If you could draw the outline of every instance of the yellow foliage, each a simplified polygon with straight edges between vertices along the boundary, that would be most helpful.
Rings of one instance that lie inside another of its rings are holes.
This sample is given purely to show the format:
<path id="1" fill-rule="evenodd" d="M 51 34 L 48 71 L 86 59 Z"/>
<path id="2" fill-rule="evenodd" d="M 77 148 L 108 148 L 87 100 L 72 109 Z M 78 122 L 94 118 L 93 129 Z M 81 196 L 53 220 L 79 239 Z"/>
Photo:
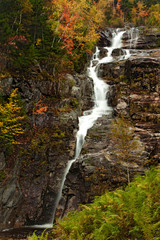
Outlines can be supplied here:
<path id="1" fill-rule="evenodd" d="M 66 1 L 60 0 L 52 0 L 50 7 L 50 13 L 49 22 L 54 35 L 58 35 L 60 41 L 64 44 L 63 48 L 70 48 L 71 51 L 74 47 L 74 43 L 76 42 L 76 46 L 78 46 L 87 50 L 92 48 L 94 43 L 98 40 L 99 36 L 97 33 L 97 29 L 101 26 L 105 17 L 104 16 L 105 6 L 112 1 L 99 0 L 97 3 L 92 1 L 84 0 L 75 0 L 71 1 L 67 0 Z"/>
<path id="2" fill-rule="evenodd" d="M 149 21 L 151 24 L 159 27 L 160 25 L 160 4 L 156 4 L 156 5 L 151 6 L 149 10 L 149 12 L 150 16 Z"/>
<path id="3" fill-rule="evenodd" d="M 37 38 L 36 42 L 36 46 L 39 46 L 41 44 L 42 40 L 43 39 Z"/>
<path id="4" fill-rule="evenodd" d="M 21 122 L 24 118 L 24 116 L 22 116 L 22 109 L 19 103 L 17 89 L 15 89 L 11 94 L 8 103 L 2 104 L 0 102 L 0 116 L 1 120 L 0 125 L 0 140 L 1 138 L 4 143 L 10 143 L 14 144 L 16 143 L 15 138 L 16 137 L 20 134 L 23 134 L 22 124 Z"/>

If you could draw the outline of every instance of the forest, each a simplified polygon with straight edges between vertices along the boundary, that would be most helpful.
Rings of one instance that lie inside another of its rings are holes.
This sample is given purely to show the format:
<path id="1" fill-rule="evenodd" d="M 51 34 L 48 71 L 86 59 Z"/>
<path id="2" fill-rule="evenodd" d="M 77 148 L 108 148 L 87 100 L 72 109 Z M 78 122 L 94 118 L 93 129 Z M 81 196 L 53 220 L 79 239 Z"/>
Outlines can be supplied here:
<path id="1" fill-rule="evenodd" d="M 34 72 L 43 78 L 47 77 L 53 81 L 55 90 L 55 97 L 59 98 L 65 73 L 81 72 L 84 68 L 86 61 L 90 58 L 93 49 L 100 37 L 100 32 L 105 26 L 110 27 L 122 27 L 128 23 L 132 23 L 136 26 L 144 25 L 148 27 L 160 27 L 160 5 L 158 0 L 145 0 L 141 1 L 135 0 L 101 0 L 97 1 L 89 0 L 72 1 L 68 0 L 65 1 L 61 0 L 54 1 L 40 0 L 26 0 L 22 2 L 21 0 L 8 0 L 6 1 L 1 1 L 0 16 L 0 79 L 2 80 L 6 77 L 12 75 L 16 76 L 20 75 L 27 78 Z M 1 113 L 3 121 L 1 123 L 1 137 L 5 138 L 3 132 L 8 130 L 5 129 L 5 121 L 8 121 L 1 104 Z M 14 133 L 14 137 L 20 133 L 15 127 Z"/>
<path id="2" fill-rule="evenodd" d="M 48 212 L 50 206 L 45 198 L 47 195 L 50 202 L 56 194 L 50 186 L 60 187 L 57 183 L 46 179 L 55 176 L 59 179 L 54 171 L 60 171 L 65 165 L 67 160 L 74 157 L 75 140 L 71 135 L 77 126 L 77 119 L 93 100 L 89 100 L 91 93 L 90 86 L 86 81 L 85 73 L 97 45 L 101 40 L 103 29 L 122 29 L 126 31 L 131 28 L 140 29 L 142 37 L 149 32 L 151 37 L 156 36 L 155 50 L 160 47 L 159 33 L 160 29 L 160 0 L 6 0 L 0 0 L 0 192 L 2 196 L 0 200 L 0 228 L 20 227 L 21 225 L 16 219 L 20 208 L 22 225 L 33 225 L 43 218 L 43 211 L 31 213 L 32 209 L 28 211 L 26 206 L 21 208 L 23 200 L 28 198 L 28 192 L 24 190 L 28 184 L 26 179 L 33 183 L 40 181 L 40 185 L 45 185 L 44 189 L 30 191 L 41 199 L 40 203 L 24 201 L 27 206 L 37 205 L 39 209 L 45 206 Z M 153 156 L 159 156 L 158 149 L 159 130 L 155 130 L 159 124 L 159 73 L 159 53 L 150 51 L 144 62 L 138 59 L 139 66 L 133 61 L 133 73 L 131 64 L 126 65 L 125 60 L 119 68 L 120 72 L 124 66 L 132 69 L 129 77 L 126 69 L 123 74 L 115 72 L 112 77 L 109 67 L 104 79 L 113 85 L 112 92 L 116 100 L 109 100 L 115 111 L 113 115 L 116 120 L 109 123 L 110 133 L 104 137 L 109 138 L 112 145 L 112 156 L 119 165 L 120 159 L 127 163 L 127 178 L 123 176 L 122 169 L 111 169 L 120 173 L 119 182 L 115 184 L 114 181 L 116 177 L 112 175 L 113 186 L 104 179 L 108 173 L 103 167 L 97 166 L 95 172 L 84 178 L 83 171 L 81 178 L 85 181 L 96 181 L 89 186 L 90 196 L 86 195 L 78 210 L 69 212 L 61 221 L 56 219 L 53 229 L 45 230 L 39 237 L 37 233 L 22 239 L 37 240 L 65 239 L 130 240 L 158 240 L 160 236 L 160 202 L 159 198 L 160 190 L 159 180 L 160 180 L 159 160 Z M 154 142 L 155 149 L 151 150 L 150 156 L 144 156 L 145 162 L 142 168 L 151 170 L 140 172 L 142 176 L 136 176 L 128 169 L 129 159 L 135 156 L 133 161 L 136 165 L 139 160 L 140 144 L 141 139 L 135 135 L 135 129 L 139 128 L 138 121 L 148 121 L 150 125 L 140 131 L 149 146 Z M 124 114 L 123 110 L 119 113 L 115 106 L 118 97 L 125 101 L 128 96 L 129 116 Z M 148 139 L 148 132 L 152 127 L 157 134 L 154 140 L 153 135 Z M 93 130 L 88 135 L 96 142 L 99 137 Z M 57 160 L 53 163 L 49 160 L 52 156 Z M 105 51 L 100 48 L 100 53 L 105 56 Z M 147 100 L 143 105 L 136 102 Z M 116 62 L 112 67 L 118 69 Z M 82 152 L 85 156 L 87 146 Z M 147 61 L 151 61 L 151 66 L 147 65 Z M 139 111 L 143 116 L 134 113 Z M 13 202 L 12 207 L 7 201 Z M 67 148 L 72 148 L 71 154 Z M 45 179 L 41 182 L 41 176 Z M 41 197 L 37 194 L 41 191 Z M 85 88 L 87 93 L 83 93 Z M 84 103 L 87 98 L 88 103 Z M 144 115 L 149 110 L 149 114 Z M 13 221 L 8 219 L 13 217 Z M 53 194 L 49 195 L 50 190 Z M 11 196 L 15 197 L 12 201 Z"/>
<path id="3" fill-rule="evenodd" d="M 70 1 L 68 0 L 64 1 L 60 0 L 56 1 L 38 0 L 27 0 L 23 1 L 17 0 L 16 1 L 8 0 L 6 1 L 1 1 L 0 16 L 0 33 L 1 37 L 0 42 L 1 56 L 4 56 L 1 60 L 1 72 L 9 71 L 14 69 L 17 71 L 30 71 L 32 66 L 38 65 L 40 71 L 47 71 L 50 75 L 58 77 L 65 71 L 81 71 L 92 50 L 99 38 L 99 32 L 104 26 L 117 27 L 123 27 L 125 23 L 129 22 L 134 23 L 135 26 L 143 25 L 150 26 L 159 26 L 160 22 L 159 15 L 160 11 L 159 0 L 146 0 L 142 1 L 134 0 L 102 0 L 96 1 L 90 0 Z"/>

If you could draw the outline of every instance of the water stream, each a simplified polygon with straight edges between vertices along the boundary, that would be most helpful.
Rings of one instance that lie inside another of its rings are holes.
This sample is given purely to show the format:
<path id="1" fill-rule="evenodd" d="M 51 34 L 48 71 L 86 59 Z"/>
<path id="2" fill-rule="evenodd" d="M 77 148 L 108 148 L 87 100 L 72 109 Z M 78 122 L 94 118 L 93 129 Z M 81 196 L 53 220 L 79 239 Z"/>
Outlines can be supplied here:
<path id="1" fill-rule="evenodd" d="M 112 33 L 113 38 L 111 47 L 105 47 L 105 48 L 108 52 L 107 56 L 101 59 L 99 59 L 99 54 L 100 50 L 96 46 L 96 52 L 94 53 L 88 69 L 88 76 L 93 80 L 94 88 L 94 107 L 90 110 L 83 112 L 83 116 L 79 117 L 79 129 L 77 133 L 76 140 L 76 144 L 75 155 L 74 159 L 70 160 L 67 164 L 63 177 L 59 191 L 56 201 L 56 203 L 54 207 L 52 219 L 49 220 L 52 224 L 54 221 L 57 206 L 60 200 L 62 193 L 63 188 L 66 178 L 67 175 L 72 165 L 80 155 L 87 133 L 88 129 L 92 128 L 92 127 L 98 118 L 102 117 L 102 115 L 107 115 L 111 114 L 112 110 L 112 109 L 108 104 L 107 97 L 107 93 L 109 89 L 109 85 L 105 83 L 102 79 L 98 77 L 98 66 L 99 64 L 112 62 L 115 60 L 112 56 L 112 52 L 114 49 L 121 48 L 122 46 L 122 38 L 125 31 L 116 30 L 116 31 Z M 126 59 L 130 57 L 130 53 L 129 50 L 124 50 L 124 55 L 120 56 L 118 60 Z M 94 60 L 94 65 L 93 63 Z"/>
<path id="2" fill-rule="evenodd" d="M 93 80 L 94 88 L 94 104 L 93 108 L 84 112 L 83 116 L 79 117 L 79 130 L 77 131 L 76 142 L 76 146 L 74 159 L 70 160 L 67 164 L 63 176 L 57 197 L 55 203 L 53 207 L 52 218 L 48 219 L 48 223 L 41 225 L 37 225 L 26 227 L 20 232 L 30 231 L 30 229 L 39 229 L 52 228 L 56 212 L 56 209 L 58 205 L 62 195 L 62 191 L 65 183 L 66 177 L 73 163 L 76 161 L 80 154 L 84 143 L 85 142 L 85 138 L 89 129 L 93 127 L 98 118 L 102 117 L 104 115 L 110 115 L 112 112 L 112 108 L 108 105 L 107 94 L 109 90 L 109 85 L 105 83 L 102 79 L 98 77 L 98 69 L 100 64 L 113 62 L 114 61 L 120 61 L 124 59 L 128 59 L 131 55 L 129 49 L 123 49 L 122 48 L 122 38 L 124 33 L 127 32 L 130 36 L 130 48 L 135 47 L 138 37 L 138 30 L 131 28 L 131 30 L 123 31 L 119 29 L 113 31 L 112 36 L 112 42 L 111 47 L 103 47 L 107 51 L 107 55 L 101 59 L 99 57 L 101 51 L 97 46 L 95 53 L 94 53 L 87 71 L 88 76 Z M 114 57 L 113 58 L 112 53 L 114 49 L 120 49 L 124 50 L 122 55 Z M 6 229 L 5 229 L 4 232 L 11 231 Z M 17 231 L 21 231 L 19 229 L 15 229 Z"/>
<path id="3" fill-rule="evenodd" d="M 53 225 L 57 207 L 62 195 L 62 191 L 65 183 L 66 177 L 73 163 L 76 161 L 80 154 L 84 143 L 85 142 L 85 138 L 89 129 L 92 128 L 97 119 L 105 115 L 110 115 L 112 112 L 112 108 L 108 105 L 107 94 L 109 90 L 109 85 L 105 83 L 102 79 L 98 77 L 98 68 L 100 64 L 113 62 L 114 61 L 120 61 L 124 59 L 128 59 L 131 55 L 130 54 L 130 50 L 124 49 L 122 54 L 115 59 L 112 55 L 113 49 L 122 49 L 122 36 L 126 32 L 118 29 L 112 32 L 112 42 L 111 47 L 104 47 L 107 51 L 107 55 L 101 59 L 99 57 L 100 50 L 97 46 L 95 53 L 94 53 L 87 71 L 88 76 L 93 80 L 94 90 L 94 104 L 93 108 L 84 112 L 83 116 L 79 117 L 79 129 L 76 136 L 76 146 L 74 159 L 73 159 L 68 162 L 64 172 L 60 187 L 53 207 L 52 218 L 48 219 L 48 223 L 41 225 L 28 226 L 28 231 L 33 228 L 34 229 L 40 229 L 51 228 Z M 130 46 L 136 42 L 138 37 L 134 38 L 133 30 L 132 28 L 130 34 L 131 38 L 130 42 Z M 4 232 L 9 230 L 5 229 Z"/>
<path id="4" fill-rule="evenodd" d="M 135 27 L 131 28 L 129 31 L 130 37 L 130 48 L 135 48 L 138 40 L 139 32 L 138 28 L 133 28 Z"/>

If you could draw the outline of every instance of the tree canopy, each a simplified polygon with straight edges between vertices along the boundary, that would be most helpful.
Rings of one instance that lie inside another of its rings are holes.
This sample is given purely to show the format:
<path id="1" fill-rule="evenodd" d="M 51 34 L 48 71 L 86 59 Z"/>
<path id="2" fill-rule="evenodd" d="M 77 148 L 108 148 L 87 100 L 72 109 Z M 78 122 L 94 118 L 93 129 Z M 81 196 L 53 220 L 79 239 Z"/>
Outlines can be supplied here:
<path id="1" fill-rule="evenodd" d="M 50 73 L 54 73 L 58 68 L 60 72 L 66 69 L 71 71 L 75 70 L 78 71 L 82 70 L 81 66 L 85 63 L 87 57 L 90 53 L 99 38 L 99 30 L 105 26 L 122 26 L 126 22 L 132 22 L 136 25 L 146 24 L 150 25 L 159 26 L 159 0 L 154 0 L 150 1 L 146 0 L 100 0 L 96 1 L 88 0 L 64 0 L 66 1 L 58 0 L 47 1 L 41 0 L 26 0 L 22 1 L 18 0 L 8 0 L 0 2 L 0 33 L 1 37 L 0 42 L 0 49 L 7 54 L 10 58 L 12 68 L 22 69 L 26 67 L 31 66 L 37 62 Z"/>

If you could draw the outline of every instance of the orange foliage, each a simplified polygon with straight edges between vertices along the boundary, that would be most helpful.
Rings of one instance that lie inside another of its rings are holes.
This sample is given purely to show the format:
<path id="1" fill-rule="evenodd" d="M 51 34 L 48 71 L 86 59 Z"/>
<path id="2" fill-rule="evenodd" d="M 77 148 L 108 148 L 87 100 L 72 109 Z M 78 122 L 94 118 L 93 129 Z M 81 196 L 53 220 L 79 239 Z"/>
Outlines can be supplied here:
<path id="1" fill-rule="evenodd" d="M 74 29 L 76 23 L 79 16 L 77 12 L 72 10 L 72 2 L 66 2 L 64 5 L 62 14 L 61 18 L 61 22 L 59 28 L 61 32 L 61 39 L 63 39 L 63 48 L 66 48 L 68 54 L 72 55 L 72 51 L 74 47 L 73 39 L 75 34 Z"/>
<path id="2" fill-rule="evenodd" d="M 97 29 L 99 29 L 105 17 L 104 12 L 105 12 L 106 0 L 99 0 L 98 2 L 85 0 L 78 0 L 80 1 L 74 0 L 52 0 L 49 6 L 47 7 L 49 15 L 49 21 L 51 28 L 53 32 L 53 36 L 58 36 L 59 40 L 57 41 L 62 43 L 62 48 L 67 50 L 66 52 L 72 60 L 80 55 L 77 50 L 84 51 L 92 49 L 95 43 L 99 39 L 99 35 Z M 56 38 L 53 38 L 53 44 Z"/>
<path id="3" fill-rule="evenodd" d="M 33 113 L 37 115 L 38 114 L 45 114 L 46 110 L 47 112 L 48 106 L 42 106 L 41 100 L 39 101 L 38 102 L 36 105 Z"/>
<path id="4" fill-rule="evenodd" d="M 141 17 L 145 17 L 148 16 L 148 12 L 144 10 L 143 9 L 140 13 L 139 11 L 139 16 Z"/>
<path id="5" fill-rule="evenodd" d="M 116 9 L 117 9 L 120 16 L 124 15 L 123 14 L 123 11 L 121 9 L 121 0 L 118 0 L 116 7 Z"/>
<path id="6" fill-rule="evenodd" d="M 146 7 L 143 2 L 144 1 L 138 1 L 137 3 L 137 7 L 133 7 L 132 10 L 132 14 L 131 12 L 133 21 L 135 24 L 140 24 L 138 25 L 146 23 L 147 19 L 148 14 L 149 16 L 147 9 L 146 11 Z"/>

